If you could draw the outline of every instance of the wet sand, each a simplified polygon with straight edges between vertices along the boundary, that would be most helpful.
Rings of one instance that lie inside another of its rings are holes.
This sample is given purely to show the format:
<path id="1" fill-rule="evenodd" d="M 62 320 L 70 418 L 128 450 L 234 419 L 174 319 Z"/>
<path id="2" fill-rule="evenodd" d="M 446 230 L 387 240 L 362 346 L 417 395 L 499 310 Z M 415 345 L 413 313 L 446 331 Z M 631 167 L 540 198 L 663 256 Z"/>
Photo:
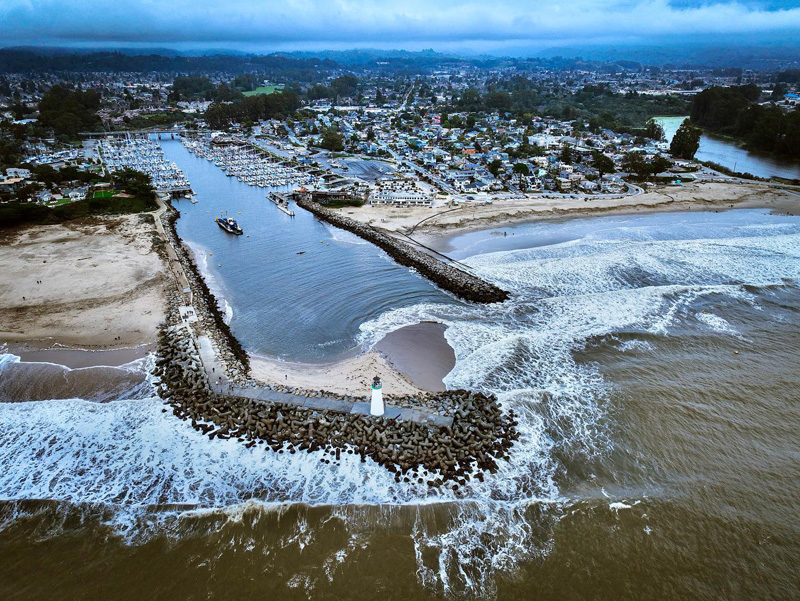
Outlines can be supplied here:
<path id="1" fill-rule="evenodd" d="M 252 376 L 262 382 L 316 390 L 324 390 L 349 396 L 366 397 L 373 377 L 379 376 L 383 383 L 384 393 L 412 395 L 421 391 L 440 391 L 445 389 L 443 379 L 455 364 L 455 354 L 443 336 L 445 326 L 437 323 L 427 322 L 401 328 L 388 334 L 371 350 L 340 361 L 324 364 L 297 363 L 256 356 L 251 357 Z"/>
<path id="2" fill-rule="evenodd" d="M 117 367 L 145 357 L 150 352 L 155 350 L 155 345 L 146 344 L 135 347 L 104 350 L 90 350 L 66 348 L 47 348 L 39 349 L 27 347 L 11 348 L 10 352 L 20 357 L 21 362 L 52 363 L 74 369 L 94 367 Z"/>
<path id="3" fill-rule="evenodd" d="M 387 360 L 390 364 L 409 377 L 413 383 L 421 389 L 435 392 L 446 390 L 442 379 L 455 367 L 455 353 L 444 338 L 446 327 L 442 323 L 424 322 L 401 328 L 386 335 L 375 347 Z"/>

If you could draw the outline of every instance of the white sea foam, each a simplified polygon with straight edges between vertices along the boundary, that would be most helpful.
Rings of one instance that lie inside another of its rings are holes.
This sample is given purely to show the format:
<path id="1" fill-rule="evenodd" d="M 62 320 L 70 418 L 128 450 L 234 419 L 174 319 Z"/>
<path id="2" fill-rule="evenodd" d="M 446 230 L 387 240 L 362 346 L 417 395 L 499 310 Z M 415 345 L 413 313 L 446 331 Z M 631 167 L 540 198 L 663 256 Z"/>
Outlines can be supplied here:
<path id="1" fill-rule="evenodd" d="M 726 335 L 736 328 L 715 312 L 714 318 L 699 318 L 696 303 L 713 306 L 715 300 L 752 303 L 754 295 L 742 286 L 785 285 L 800 278 L 800 235 L 764 227 L 757 237 L 662 241 L 653 232 L 614 239 L 612 233 L 528 250 L 506 251 L 471 257 L 468 262 L 483 276 L 512 291 L 514 297 L 504 305 L 424 304 L 392 310 L 361 326 L 360 342 L 371 346 L 390 331 L 428 319 L 448 325 L 445 335 L 456 356 L 456 365 L 445 380 L 449 388 L 468 387 L 496 393 L 503 406 L 518 413 L 521 438 L 496 474 L 472 481 L 458 491 L 430 489 L 425 485 L 394 482 L 393 476 L 370 461 L 344 454 L 339 465 L 322 464 L 320 453 L 276 454 L 259 447 L 248 449 L 234 440 L 209 440 L 169 413 L 162 413 L 162 403 L 154 397 L 101 404 L 78 400 L 0 404 L 0 497 L 11 499 L 45 498 L 115 506 L 117 529 L 133 533 L 142 527 L 134 512 L 153 504 L 189 504 L 236 518 L 255 506 L 269 512 L 290 502 L 337 506 L 351 535 L 370 529 L 368 524 L 359 526 L 357 505 L 382 506 L 379 515 L 390 516 L 394 507 L 415 506 L 418 513 L 411 535 L 421 582 L 448 593 L 492 594 L 495 575 L 530 557 L 547 553 L 552 542 L 531 524 L 530 508 L 547 507 L 546 518 L 555 524 L 565 501 L 556 484 L 565 469 L 563 456 L 582 462 L 599 460 L 612 446 L 606 415 L 613 389 L 594 364 L 579 363 L 574 357 L 592 340 L 624 332 L 669 333 L 676 323 L 698 321 Z M 446 504 L 451 517 L 445 526 L 429 513 L 432 504 Z M 377 511 L 362 510 L 363 519 L 373 525 Z M 332 556 L 326 570 L 330 576 L 341 558 Z M 629 507 L 625 502 L 611 502 L 612 511 Z M 15 359 L 0 355 L 0 370 Z M 306 544 L 299 524 L 295 544 Z"/>

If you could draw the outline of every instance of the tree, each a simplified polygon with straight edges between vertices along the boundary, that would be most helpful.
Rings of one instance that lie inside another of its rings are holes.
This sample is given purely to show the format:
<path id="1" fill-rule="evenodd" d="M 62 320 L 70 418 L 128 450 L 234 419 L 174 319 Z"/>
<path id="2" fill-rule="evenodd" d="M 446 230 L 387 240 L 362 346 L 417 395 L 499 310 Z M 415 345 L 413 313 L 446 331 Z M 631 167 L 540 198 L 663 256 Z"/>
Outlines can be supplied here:
<path id="1" fill-rule="evenodd" d="M 693 126 L 690 120 L 686 119 L 678 129 L 670 144 L 670 153 L 675 157 L 689 160 L 693 159 L 699 147 L 699 141 L 702 132 L 700 128 Z"/>
<path id="2" fill-rule="evenodd" d="M 344 148 L 344 140 L 342 135 L 334 128 L 329 128 L 323 132 L 320 144 L 320 146 L 324 149 L 332 151 L 342 151 Z"/>
<path id="3" fill-rule="evenodd" d="M 601 181 L 605 174 L 614 173 L 616 172 L 614 161 L 606 155 L 598 151 L 594 151 L 591 166 L 599 172 L 599 178 Z"/>
<path id="4" fill-rule="evenodd" d="M 627 152 L 623 160 L 623 169 L 630 174 L 634 175 L 639 179 L 646 179 L 650 172 L 650 163 L 647 162 L 644 157 L 644 153 L 640 151 Z"/>
<path id="5" fill-rule="evenodd" d="M 95 130 L 102 124 L 96 113 L 100 106 L 101 97 L 99 93 L 93 90 L 89 90 L 84 92 L 71 90 L 60 86 L 53 86 L 42 98 L 39 104 L 39 123 L 44 126 L 52 128 L 56 135 L 74 139 L 81 130 Z"/>
<path id="6" fill-rule="evenodd" d="M 492 92 L 489 92 L 484 99 L 484 103 L 487 108 L 497 110 L 501 112 L 505 112 L 511 110 L 512 106 L 512 101 L 511 97 L 507 92 L 499 91 Z"/>
<path id="7" fill-rule="evenodd" d="M 113 176 L 114 184 L 129 193 L 140 198 L 151 200 L 155 199 L 155 190 L 152 184 L 152 180 L 150 176 L 140 171 L 128 168 L 114 172 Z"/>
<path id="8" fill-rule="evenodd" d="M 673 166 L 673 162 L 667 158 L 660 155 L 656 155 L 650 163 L 650 171 L 653 176 L 666 171 Z"/>
<path id="9" fill-rule="evenodd" d="M 331 83 L 331 87 L 337 96 L 342 96 L 342 97 L 355 95 L 357 90 L 358 80 L 354 75 L 343 75 L 334 79 Z"/>
<path id="10" fill-rule="evenodd" d="M 645 136 L 650 139 L 658 141 L 662 141 L 666 139 L 664 130 L 662 126 L 653 119 L 652 118 L 648 120 L 645 129 Z"/>
<path id="11" fill-rule="evenodd" d="M 572 149 L 568 142 L 563 143 L 559 157 L 559 160 L 563 163 L 567 164 L 571 164 L 573 161 Z"/>
<path id="12" fill-rule="evenodd" d="M 530 170 L 529 166 L 525 163 L 520 162 L 513 165 L 513 172 L 521 176 L 527 176 L 530 174 Z"/>
<path id="13" fill-rule="evenodd" d="M 384 95 L 380 88 L 379 87 L 376 91 L 376 97 L 375 101 L 376 105 L 380 107 L 386 103 L 386 100 Z"/>
<path id="14" fill-rule="evenodd" d="M 488 171 L 496 178 L 497 178 L 502 168 L 502 161 L 499 159 L 495 159 L 489 163 L 487 167 Z"/>

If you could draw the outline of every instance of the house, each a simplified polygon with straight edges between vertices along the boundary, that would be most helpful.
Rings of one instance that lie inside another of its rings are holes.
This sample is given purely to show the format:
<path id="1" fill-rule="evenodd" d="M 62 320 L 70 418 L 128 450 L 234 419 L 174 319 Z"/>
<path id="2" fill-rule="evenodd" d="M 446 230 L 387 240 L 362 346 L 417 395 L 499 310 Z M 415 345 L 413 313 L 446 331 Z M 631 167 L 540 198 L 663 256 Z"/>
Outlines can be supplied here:
<path id="1" fill-rule="evenodd" d="M 20 177 L 12 177 L 10 178 L 0 179 L 0 192 L 14 192 L 24 185 L 25 179 Z"/>

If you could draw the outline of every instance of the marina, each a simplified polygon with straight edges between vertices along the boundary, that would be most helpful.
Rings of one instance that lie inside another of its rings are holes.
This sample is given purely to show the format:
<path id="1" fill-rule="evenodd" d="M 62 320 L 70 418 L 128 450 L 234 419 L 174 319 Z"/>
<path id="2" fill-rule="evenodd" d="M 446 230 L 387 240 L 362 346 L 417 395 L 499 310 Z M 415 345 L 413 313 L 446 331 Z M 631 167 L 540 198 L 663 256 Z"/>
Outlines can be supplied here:
<path id="1" fill-rule="evenodd" d="M 157 191 L 168 194 L 174 197 L 187 196 L 191 199 L 192 190 L 190 183 L 176 163 L 165 158 L 161 145 L 157 143 L 148 136 L 137 136 L 132 135 L 124 137 L 116 136 L 107 136 L 98 143 L 98 152 L 108 172 L 112 173 L 127 168 L 143 172 L 151 177 L 153 185 Z"/>
<path id="2" fill-rule="evenodd" d="M 265 188 L 301 185 L 314 185 L 318 183 L 317 178 L 278 161 L 269 156 L 265 151 L 256 149 L 245 140 L 223 136 L 209 137 L 181 138 L 183 145 L 196 156 L 209 160 L 229 175 L 248 185 Z"/>

